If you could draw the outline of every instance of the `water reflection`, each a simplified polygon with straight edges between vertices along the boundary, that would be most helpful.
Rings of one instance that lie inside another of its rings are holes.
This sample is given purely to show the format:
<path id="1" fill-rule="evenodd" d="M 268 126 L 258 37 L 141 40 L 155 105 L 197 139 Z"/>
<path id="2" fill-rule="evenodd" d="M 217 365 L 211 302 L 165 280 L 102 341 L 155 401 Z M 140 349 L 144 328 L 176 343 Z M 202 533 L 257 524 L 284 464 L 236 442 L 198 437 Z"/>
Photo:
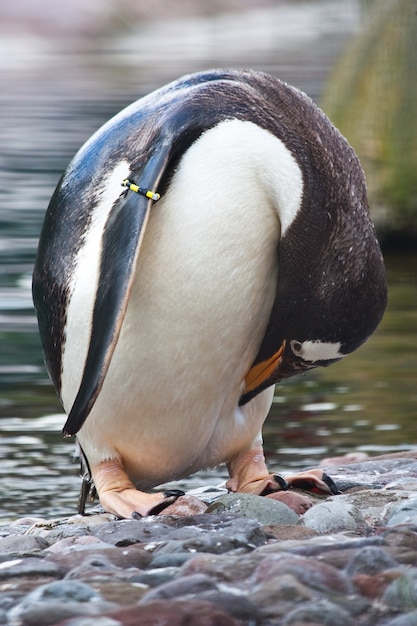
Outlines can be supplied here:
<path id="1" fill-rule="evenodd" d="M 92 41 L 77 41 L 32 35 L 3 33 L 0 39 L 0 278 L 0 473 L 0 519 L 26 514 L 63 515 L 74 512 L 79 488 L 72 443 L 59 435 L 64 421 L 57 398 L 45 373 L 30 292 L 31 274 L 39 231 L 49 198 L 70 158 L 87 137 L 109 117 L 142 94 L 184 73 L 214 66 L 245 66 L 268 71 L 302 88 L 317 99 L 336 55 L 359 22 L 358 0 L 321 0 L 301 3 L 280 2 L 274 9 L 214 17 L 210 20 L 182 20 L 179 25 L 160 23 L 150 30 L 139 28 L 127 35 Z M 417 443 L 415 430 L 417 317 L 417 256 L 387 258 L 390 295 L 388 311 L 379 330 L 366 346 L 340 363 L 325 370 L 311 372 L 279 387 L 265 430 L 266 451 L 270 465 L 277 470 L 314 465 L 321 458 L 359 449 L 370 453 L 399 450 Z M 180 483 L 186 489 L 226 478 L 222 468 L 211 474 L 201 473 Z"/>

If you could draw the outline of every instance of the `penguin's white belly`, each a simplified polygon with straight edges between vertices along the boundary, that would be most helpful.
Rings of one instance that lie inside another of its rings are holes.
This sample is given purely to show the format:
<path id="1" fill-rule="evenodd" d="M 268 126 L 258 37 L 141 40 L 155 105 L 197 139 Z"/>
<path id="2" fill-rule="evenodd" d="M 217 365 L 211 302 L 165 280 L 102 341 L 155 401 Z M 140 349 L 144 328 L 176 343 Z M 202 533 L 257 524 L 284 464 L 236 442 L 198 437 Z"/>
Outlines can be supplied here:
<path id="1" fill-rule="evenodd" d="M 265 146 L 260 146 L 260 165 L 242 149 L 242 136 L 230 122 L 223 124 L 221 140 L 215 138 L 216 128 L 204 134 L 185 154 L 165 196 L 153 207 L 140 252 L 134 282 L 120 336 L 101 392 L 78 437 L 91 465 L 113 457 L 120 457 L 129 476 L 143 489 L 225 461 L 257 438 L 273 397 L 269 389 L 244 407 L 237 408 L 245 377 L 257 353 L 267 325 L 276 289 L 277 273 L 277 247 L 280 225 L 268 190 L 260 190 L 259 182 L 265 161 Z M 63 396 L 68 411 L 76 394 L 81 371 L 66 374 Z M 251 132 L 266 134 L 272 149 L 279 140 L 247 122 Z M 78 363 L 83 362 L 87 347 L 79 349 Z M 225 144 L 224 130 L 228 123 L 230 136 Z M 80 321 L 84 312 L 78 311 Z"/>

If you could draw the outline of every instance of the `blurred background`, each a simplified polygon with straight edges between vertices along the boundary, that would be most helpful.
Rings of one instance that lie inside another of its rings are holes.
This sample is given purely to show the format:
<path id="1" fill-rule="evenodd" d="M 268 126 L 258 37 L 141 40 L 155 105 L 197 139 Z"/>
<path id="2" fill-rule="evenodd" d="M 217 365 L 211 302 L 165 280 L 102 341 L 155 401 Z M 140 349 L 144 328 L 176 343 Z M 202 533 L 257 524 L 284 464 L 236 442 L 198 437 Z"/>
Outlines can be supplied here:
<path id="1" fill-rule="evenodd" d="M 356 451 L 374 454 L 417 448 L 416 402 L 417 392 L 417 6 L 415 0 L 199 0 L 69 0 L 58 5 L 55 0 L 2 0 L 0 7 L 0 517 L 0 521 L 23 515 L 57 516 L 75 513 L 79 486 L 78 469 L 73 462 L 73 442 L 60 438 L 65 417 L 45 372 L 31 296 L 31 275 L 40 229 L 50 196 L 73 154 L 102 123 L 132 101 L 182 74 L 213 67 L 243 67 L 266 71 L 302 89 L 322 107 L 358 152 L 367 176 L 371 208 L 385 256 L 389 285 L 389 305 L 381 326 L 365 346 L 339 364 L 293 379 L 277 387 L 274 405 L 264 431 L 269 465 L 275 472 L 314 465 L 322 458 Z M 204 484 L 218 484 L 225 476 L 224 467 L 210 473 L 202 472 L 176 485 L 187 489 Z"/>

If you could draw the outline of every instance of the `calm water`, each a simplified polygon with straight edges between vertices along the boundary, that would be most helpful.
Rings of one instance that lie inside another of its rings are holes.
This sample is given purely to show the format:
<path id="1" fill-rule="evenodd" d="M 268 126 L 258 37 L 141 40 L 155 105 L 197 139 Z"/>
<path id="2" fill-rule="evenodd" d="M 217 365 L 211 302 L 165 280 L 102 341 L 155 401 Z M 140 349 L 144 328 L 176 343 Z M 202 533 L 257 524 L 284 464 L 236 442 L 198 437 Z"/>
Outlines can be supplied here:
<path id="1" fill-rule="evenodd" d="M 73 444 L 59 437 L 65 419 L 44 369 L 30 292 L 31 273 L 40 227 L 50 195 L 73 153 L 98 126 L 128 103 L 152 89 L 184 73 L 214 66 L 245 66 L 268 71 L 300 87 L 318 101 L 325 78 L 338 52 L 359 23 L 358 3 L 353 0 L 324 0 L 304 3 L 301 10 L 283 2 L 278 8 L 215 18 L 208 21 L 193 19 L 173 26 L 162 23 L 151 30 L 135 30 L 128 36 L 89 41 L 2 33 L 0 39 L 0 472 L 0 520 L 27 514 L 51 516 L 69 514 L 75 510 L 79 481 L 72 458 Z M 279 388 L 264 432 L 269 464 L 277 470 L 310 465 L 327 456 L 358 450 L 369 452 L 394 451 L 417 445 L 415 421 L 417 393 L 417 254 L 386 257 L 390 296 L 387 313 L 377 333 L 363 348 L 338 365 L 291 380 Z M 186 489 L 225 478 L 222 468 L 213 474 L 201 473 L 181 483 Z"/>

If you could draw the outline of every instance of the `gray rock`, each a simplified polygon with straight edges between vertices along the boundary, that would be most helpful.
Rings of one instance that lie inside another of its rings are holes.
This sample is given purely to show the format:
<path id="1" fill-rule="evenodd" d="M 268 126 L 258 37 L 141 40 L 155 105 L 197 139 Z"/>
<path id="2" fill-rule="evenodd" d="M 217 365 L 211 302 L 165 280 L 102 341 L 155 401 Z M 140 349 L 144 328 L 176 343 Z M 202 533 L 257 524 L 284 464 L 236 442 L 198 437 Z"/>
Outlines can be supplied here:
<path id="1" fill-rule="evenodd" d="M 251 601 L 265 614 L 273 616 L 281 614 L 282 610 L 282 606 L 276 607 L 276 604 L 295 602 L 293 603 L 298 603 L 313 599 L 313 591 L 300 582 L 297 577 L 289 573 L 284 573 L 281 575 L 275 576 L 271 579 L 263 580 L 261 584 L 257 585 L 255 589 L 250 595 Z"/>
<path id="2" fill-rule="evenodd" d="M 391 512 L 391 514 L 387 522 L 387 526 L 393 526 L 403 524 L 412 524 L 417 525 L 417 497 L 398 504 Z"/>
<path id="3" fill-rule="evenodd" d="M 149 567 L 151 568 L 181 567 L 185 563 L 191 559 L 194 558 L 195 554 L 188 552 L 176 552 L 172 554 L 156 554 L 150 563 Z"/>
<path id="4" fill-rule="evenodd" d="M 351 577 L 357 574 L 365 574 L 372 575 L 381 572 L 385 570 L 398 568 L 399 564 L 385 551 L 378 547 L 369 546 L 363 548 L 355 554 L 349 563 L 346 569 L 346 573 Z"/>
<path id="5" fill-rule="evenodd" d="M 366 521 L 360 510 L 355 506 L 340 497 L 336 496 L 314 506 L 306 512 L 302 518 L 304 524 L 320 533 L 332 533 L 344 531 L 364 532 L 367 527 Z"/>
<path id="6" fill-rule="evenodd" d="M 154 569 L 149 570 L 133 575 L 129 577 L 129 583 L 139 583 L 146 586 L 150 587 L 155 588 L 170 582 L 176 577 L 179 571 L 179 567 L 166 567 L 162 568 Z"/>
<path id="7" fill-rule="evenodd" d="M 246 517 L 257 521 L 261 524 L 289 525 L 298 523 L 298 516 L 291 509 L 281 502 L 248 494 L 230 493 L 220 498 L 207 509 L 207 513 L 232 513 L 241 517 Z"/>
<path id="8" fill-rule="evenodd" d="M 128 546 L 138 543 L 147 543 L 152 541 L 165 540 L 171 530 L 171 526 L 160 521 L 161 518 L 150 517 L 142 520 L 122 520 L 100 525 L 92 529 L 91 534 L 97 537 L 104 542 L 120 547 Z"/>
<path id="9" fill-rule="evenodd" d="M 197 596 L 199 600 L 209 602 L 225 612 L 240 620 L 242 620 L 243 624 L 253 626 L 260 623 L 260 613 L 257 608 L 242 592 L 238 592 L 234 588 L 233 592 L 214 590 L 204 591 Z"/>
<path id="10" fill-rule="evenodd" d="M 140 570 L 136 568 L 124 568 L 118 567 L 111 562 L 111 561 L 101 554 L 94 556 L 90 556 L 83 560 L 82 562 L 67 573 L 64 580 L 72 580 L 70 579 L 80 580 L 85 582 L 94 579 L 102 579 L 110 578 L 113 580 L 122 580 L 131 579 L 132 576 L 140 574 Z"/>
<path id="11" fill-rule="evenodd" d="M 374 525 L 384 523 L 391 513 L 394 508 L 397 507 L 399 502 L 406 502 L 411 496 L 411 492 L 383 488 L 385 489 L 363 489 L 339 496 L 337 499 L 341 502 L 345 501 L 357 507 L 363 514 L 369 524 Z"/>
<path id="12" fill-rule="evenodd" d="M 405 614 L 406 615 L 399 616 L 390 621 L 385 624 L 385 626 L 417 626 L 417 611 L 413 611 Z"/>
<path id="13" fill-rule="evenodd" d="M 9 554 L 10 553 L 16 553 L 16 554 L 33 552 L 42 550 L 48 548 L 49 544 L 44 538 L 35 536 L 25 535 L 11 535 L 9 536 L 0 538 L 0 555 L 3 553 Z"/>
<path id="14" fill-rule="evenodd" d="M 351 592 L 351 585 L 345 573 L 340 571 L 331 565 L 325 563 L 318 559 L 310 559 L 306 557 L 283 553 L 285 554 L 275 554 L 265 557 L 260 563 L 253 577 L 254 582 L 257 587 L 278 577 L 282 577 L 285 574 L 293 576 L 296 580 L 310 589 L 325 593 L 331 593 L 334 595 L 345 595 Z"/>
<path id="15" fill-rule="evenodd" d="M 19 558 L 4 562 L 1 564 L 0 573 L 0 580 L 4 580 L 10 578 L 26 577 L 29 576 L 33 577 L 37 576 L 40 578 L 60 578 L 62 575 L 62 571 L 60 567 L 54 563 L 48 562 L 41 558 L 29 556 L 25 558 Z"/>
<path id="16" fill-rule="evenodd" d="M 239 549 L 246 551 L 251 550 L 258 546 L 265 544 L 267 540 L 265 533 L 260 525 L 256 520 L 235 517 L 224 522 L 214 525 L 204 532 L 201 528 L 190 526 L 174 529 L 166 537 L 167 541 L 158 543 L 154 548 L 153 553 L 159 555 L 181 553 L 200 553 L 221 554 Z M 215 514 L 211 518 L 216 519 Z"/>
<path id="17" fill-rule="evenodd" d="M 326 600 L 318 600 L 318 601 L 306 604 L 299 608 L 296 608 L 287 615 L 282 622 L 282 626 L 289 626 L 304 623 L 314 623 L 323 626 L 355 626 L 356 622 L 350 616 L 348 612 L 337 605 Z"/>
<path id="18" fill-rule="evenodd" d="M 59 581 L 40 586 L 32 592 L 19 604 L 8 612 L 8 618 L 9 622 L 25 626 L 51 626 L 69 618 L 82 615 L 95 615 L 116 608 L 114 604 L 104 602 L 101 596 L 89 586 L 77 581 Z"/>
<path id="19" fill-rule="evenodd" d="M 250 553 L 239 556 L 229 555 L 218 555 L 202 554 L 198 555 L 183 565 L 180 571 L 180 575 L 189 576 L 195 574 L 205 574 L 213 578 L 219 582 L 223 582 L 229 585 L 234 585 L 250 578 L 253 574 L 259 563 L 263 560 L 262 555 L 258 555 L 256 550 Z"/>
<path id="20" fill-rule="evenodd" d="M 208 576 L 203 574 L 194 574 L 196 575 L 183 576 L 178 579 L 160 586 L 159 588 L 150 591 L 141 600 L 140 604 L 159 599 L 170 599 L 181 598 L 185 596 L 196 596 L 203 592 L 211 590 L 216 590 L 217 586 L 214 580 Z"/>
<path id="21" fill-rule="evenodd" d="M 405 574 L 403 574 L 393 581 L 387 588 L 383 597 L 384 603 L 391 608 L 398 610 L 407 611 L 417 608 L 417 579 Z"/>

